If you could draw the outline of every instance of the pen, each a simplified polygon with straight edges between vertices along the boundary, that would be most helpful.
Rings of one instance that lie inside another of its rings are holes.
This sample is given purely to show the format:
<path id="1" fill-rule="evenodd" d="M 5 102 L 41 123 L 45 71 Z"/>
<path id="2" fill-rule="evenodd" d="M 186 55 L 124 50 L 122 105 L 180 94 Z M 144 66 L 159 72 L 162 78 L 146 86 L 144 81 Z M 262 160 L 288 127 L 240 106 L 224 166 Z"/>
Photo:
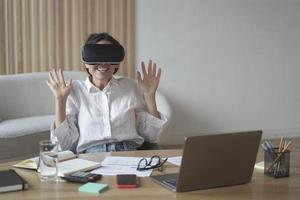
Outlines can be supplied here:
<path id="1" fill-rule="evenodd" d="M 276 152 L 275 152 L 273 147 L 271 143 L 269 141 L 265 140 L 264 142 L 268 148 L 270 152 L 271 151 L 275 156 L 276 154 Z"/>
<path id="2" fill-rule="evenodd" d="M 281 153 L 283 149 L 284 146 L 283 146 L 285 142 L 284 137 L 283 139 L 283 135 L 280 140 L 279 146 L 278 149 L 278 153 Z M 277 173 L 280 169 L 280 162 L 277 162 L 276 165 L 274 172 L 274 176 L 276 176 Z"/>
<path id="3" fill-rule="evenodd" d="M 276 155 L 273 149 L 271 151 L 270 147 L 269 149 L 266 143 L 265 142 L 261 144 L 262 147 L 265 152 L 273 159 L 277 158 L 276 157 Z"/>

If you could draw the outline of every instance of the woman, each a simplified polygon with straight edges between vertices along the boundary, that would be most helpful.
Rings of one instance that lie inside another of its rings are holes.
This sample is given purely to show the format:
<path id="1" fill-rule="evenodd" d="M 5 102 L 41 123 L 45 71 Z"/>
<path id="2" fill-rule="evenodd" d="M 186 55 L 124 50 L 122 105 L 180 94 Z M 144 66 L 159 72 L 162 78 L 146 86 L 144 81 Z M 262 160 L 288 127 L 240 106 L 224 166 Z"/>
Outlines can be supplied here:
<path id="1" fill-rule="evenodd" d="M 85 64 L 89 77 L 84 81 L 71 81 L 65 82 L 62 70 L 53 70 L 49 72 L 49 79 L 47 83 L 55 97 L 55 120 L 54 124 L 51 128 L 51 137 L 58 140 L 62 150 L 71 150 L 78 153 L 134 150 L 141 146 L 144 141 L 152 142 L 156 141 L 160 131 L 167 120 L 163 115 L 158 112 L 155 98 L 155 94 L 158 87 L 161 73 L 161 69 L 156 70 L 156 64 L 149 60 L 147 71 L 143 61 L 141 65 L 143 76 L 139 71 L 137 74 L 138 85 L 131 79 L 124 77 L 117 78 L 112 75 L 118 70 L 117 66 L 108 64 L 91 65 Z M 120 43 L 107 33 L 91 34 L 85 44 L 118 44 Z"/>

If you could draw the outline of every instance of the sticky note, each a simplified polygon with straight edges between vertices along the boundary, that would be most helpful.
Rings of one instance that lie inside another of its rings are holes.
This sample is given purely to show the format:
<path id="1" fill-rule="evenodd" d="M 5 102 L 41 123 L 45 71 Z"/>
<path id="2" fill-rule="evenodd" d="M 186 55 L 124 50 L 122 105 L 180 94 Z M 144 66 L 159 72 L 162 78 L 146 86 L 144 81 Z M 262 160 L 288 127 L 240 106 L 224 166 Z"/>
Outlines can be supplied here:
<path id="1" fill-rule="evenodd" d="M 95 194 L 100 193 L 109 187 L 108 186 L 107 184 L 95 183 L 91 183 L 89 182 L 85 184 L 78 188 L 79 191 L 82 192 L 94 193 Z"/>

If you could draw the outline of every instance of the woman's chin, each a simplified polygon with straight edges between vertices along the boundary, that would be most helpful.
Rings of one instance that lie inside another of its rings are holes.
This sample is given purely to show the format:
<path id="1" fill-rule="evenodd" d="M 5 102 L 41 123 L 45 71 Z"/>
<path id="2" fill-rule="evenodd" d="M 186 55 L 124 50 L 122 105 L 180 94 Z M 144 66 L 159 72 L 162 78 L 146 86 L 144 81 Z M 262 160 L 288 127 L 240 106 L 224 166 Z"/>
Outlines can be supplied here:
<path id="1" fill-rule="evenodd" d="M 98 79 L 96 80 L 105 81 L 109 81 L 112 77 L 113 76 L 109 74 L 105 74 L 101 73 L 102 74 L 96 73 L 98 74 L 95 74 L 94 78 Z"/>

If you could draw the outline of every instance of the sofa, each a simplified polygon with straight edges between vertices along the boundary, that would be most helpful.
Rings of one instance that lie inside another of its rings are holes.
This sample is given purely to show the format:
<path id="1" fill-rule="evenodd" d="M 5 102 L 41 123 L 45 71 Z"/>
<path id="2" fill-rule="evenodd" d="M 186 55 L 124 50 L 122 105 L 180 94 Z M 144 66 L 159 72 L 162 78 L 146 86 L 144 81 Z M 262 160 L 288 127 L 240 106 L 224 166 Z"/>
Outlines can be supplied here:
<path id="1" fill-rule="evenodd" d="M 1 75 L 0 78 L 0 160 L 8 160 L 21 159 L 37 155 L 39 151 L 38 146 L 38 141 L 50 138 L 50 127 L 54 119 L 54 98 L 49 88 L 46 83 L 48 76 L 48 72 L 41 72 L 37 73 L 32 73 L 12 75 Z M 171 110 L 169 105 L 164 96 L 159 92 L 157 92 L 157 104 L 159 111 L 165 114 L 170 120 L 171 116 Z M 65 71 L 65 81 L 71 78 L 74 80 L 84 80 L 87 76 L 86 72 Z M 167 125 L 162 132 L 161 135 L 165 135 L 168 129 Z"/>

